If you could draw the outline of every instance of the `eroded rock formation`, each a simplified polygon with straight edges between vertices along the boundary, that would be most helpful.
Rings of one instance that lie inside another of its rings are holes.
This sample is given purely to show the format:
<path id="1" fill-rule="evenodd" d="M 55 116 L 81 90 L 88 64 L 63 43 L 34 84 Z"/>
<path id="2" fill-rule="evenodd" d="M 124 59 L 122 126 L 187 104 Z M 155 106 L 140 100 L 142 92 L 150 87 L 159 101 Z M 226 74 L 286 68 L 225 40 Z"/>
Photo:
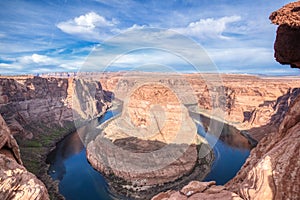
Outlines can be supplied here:
<path id="1" fill-rule="evenodd" d="M 77 80 L 72 78 L 68 79 L 56 78 L 24 77 L 12 77 L 8 78 L 0 78 L 0 112 L 3 116 L 11 130 L 13 134 L 21 134 L 23 137 L 32 138 L 32 133 L 23 128 L 27 125 L 34 122 L 38 122 L 47 125 L 49 128 L 52 125 L 59 125 L 63 126 L 64 122 L 80 119 L 91 119 L 103 113 L 107 108 L 107 100 L 99 82 L 91 82 L 79 79 Z"/>
<path id="2" fill-rule="evenodd" d="M 10 131 L 1 115 L 0 116 L 0 167 L 0 199 L 15 199 L 21 200 L 36 199 L 45 200 L 49 199 L 48 193 L 46 188 L 42 182 L 36 178 L 36 176 L 27 171 L 25 167 L 22 165 L 22 161 L 20 155 L 18 144 L 11 134 Z"/>
<path id="3" fill-rule="evenodd" d="M 298 68 L 300 67 L 300 2 L 298 1 L 296 2 L 290 3 L 286 5 L 280 9 L 276 11 L 271 14 L 270 19 L 273 23 L 279 25 L 277 32 L 276 40 L 274 45 L 275 51 L 275 56 L 276 60 L 282 64 L 290 64 L 291 67 Z"/>
<path id="4" fill-rule="evenodd" d="M 262 139 L 256 148 L 252 151 L 250 156 L 236 177 L 226 184 L 229 190 L 237 192 L 242 197 L 246 199 L 299 199 L 300 183 L 299 179 L 300 171 L 299 151 L 300 145 L 300 97 L 297 91 L 293 103 L 290 104 L 288 111 L 285 115 L 280 125 L 278 130 L 272 133 L 268 133 L 268 136 Z M 275 54 L 277 61 L 286 64 L 291 64 L 292 67 L 300 67 L 299 62 L 300 54 L 299 50 L 300 16 L 300 2 L 295 2 L 287 5 L 277 11 L 273 12 L 270 17 L 273 23 L 279 24 L 275 46 Z"/>
<path id="5" fill-rule="evenodd" d="M 52 193 L 55 189 L 58 192 L 57 186 L 47 174 L 47 166 L 45 162 L 47 153 L 54 147 L 56 142 L 75 129 L 74 121 L 79 125 L 84 122 L 92 119 L 103 114 L 110 105 L 109 98 L 102 89 L 100 82 L 87 80 L 70 78 L 47 78 L 23 76 L 17 77 L 0 77 L 0 112 L 9 127 L 4 126 L 6 131 L 11 131 L 12 135 L 1 135 L 1 140 L 0 144 L 6 148 L 0 152 L 3 152 L 1 167 L 4 170 L 0 177 L 0 180 L 7 179 L 3 187 L 5 191 L 3 198 L 12 198 L 16 190 L 20 198 L 21 190 L 25 190 L 23 199 L 46 199 L 47 192 L 44 186 L 34 175 L 30 173 L 21 165 L 23 160 L 25 167 L 36 175 L 51 189 L 52 197 L 56 199 L 61 199 L 62 195 Z M 20 158 L 19 147 L 12 136 L 15 136 L 20 145 L 21 153 Z M 12 150 L 13 154 L 9 154 L 8 148 Z M 7 170 L 9 170 L 9 175 L 5 175 Z M 15 158 L 17 162 L 10 160 Z"/>
<path id="6" fill-rule="evenodd" d="M 207 182 L 191 181 L 188 185 L 184 186 L 180 191 L 168 190 L 170 191 L 163 192 L 153 197 L 152 200 L 165 200 L 169 199 L 176 200 L 198 200 L 202 199 L 209 200 L 222 200 L 226 199 L 235 200 L 243 200 L 238 195 L 232 192 L 226 190 L 224 186 L 216 185 L 215 181 Z"/>
<path id="7" fill-rule="evenodd" d="M 300 171 L 299 152 L 300 144 L 300 115 L 299 111 L 300 105 L 300 97 L 298 97 L 290 108 L 279 128 L 278 132 L 271 133 L 266 137 L 262 139 L 256 148 L 252 151 L 250 156 L 239 172 L 236 177 L 225 185 L 228 189 L 237 193 L 244 199 L 299 199 L 300 183 L 299 179 Z"/>
<path id="8" fill-rule="evenodd" d="M 180 184 L 186 183 L 191 177 L 195 178 L 196 173 L 199 179 L 203 178 L 208 172 L 212 158 L 212 154 L 206 141 L 197 134 L 196 126 L 190 117 L 187 108 L 182 105 L 180 100 L 170 88 L 162 84 L 156 83 L 152 83 L 139 86 L 132 91 L 127 100 L 125 100 L 122 114 L 108 124 L 101 134 L 88 144 L 87 149 L 87 157 L 94 168 L 103 173 L 112 181 L 111 187 L 121 189 L 133 190 L 130 192 L 126 191 L 130 196 L 139 199 L 143 199 L 148 198 L 157 192 L 171 187 Z M 203 153 L 203 157 L 199 157 L 199 151 Z M 116 177 L 120 181 L 114 181 Z"/>
<path id="9" fill-rule="evenodd" d="M 265 136 L 266 131 L 261 131 L 261 129 L 255 129 L 265 125 L 265 129 L 276 131 L 286 112 L 290 104 L 298 93 L 300 86 L 300 78 L 293 77 L 289 78 L 273 77 L 261 77 L 245 75 L 226 75 L 204 74 L 205 78 L 198 74 L 191 74 L 179 76 L 173 75 L 164 76 L 160 74 L 150 74 L 143 75 L 147 77 L 155 77 L 156 82 L 167 83 L 171 89 L 176 88 L 180 94 L 189 94 L 182 102 L 186 104 L 197 103 L 200 109 L 200 113 L 210 116 L 214 115 L 212 110 L 222 103 L 224 114 L 220 119 L 225 121 L 241 130 L 247 130 L 257 141 Z M 117 98 L 122 99 L 135 84 L 139 76 L 132 74 L 112 73 L 99 78 L 105 90 L 113 91 Z M 148 78 L 143 81 L 147 82 L 152 80 Z M 125 94 L 117 92 L 122 90 Z"/>

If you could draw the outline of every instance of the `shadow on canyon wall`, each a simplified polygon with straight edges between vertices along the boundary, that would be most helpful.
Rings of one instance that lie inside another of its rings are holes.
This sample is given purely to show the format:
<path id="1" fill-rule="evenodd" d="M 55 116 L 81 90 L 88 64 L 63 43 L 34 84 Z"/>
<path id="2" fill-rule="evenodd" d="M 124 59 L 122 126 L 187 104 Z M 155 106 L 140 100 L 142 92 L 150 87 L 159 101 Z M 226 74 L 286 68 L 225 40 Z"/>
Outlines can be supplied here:
<path id="1" fill-rule="evenodd" d="M 0 78 L 0 84 L 2 91 L 0 105 L 0 112 L 14 135 L 22 135 L 26 137 L 28 133 L 24 127 L 33 123 L 39 123 L 48 126 L 49 128 L 53 125 L 58 125 L 63 126 L 65 121 L 73 121 L 74 116 L 80 116 L 79 111 L 83 111 L 91 115 L 103 112 L 105 105 L 105 101 L 110 103 L 114 95 L 112 92 L 102 90 L 100 82 L 91 82 L 73 79 L 55 78 L 50 78 L 32 77 L 34 78 L 18 79 Z M 89 108 L 85 100 L 89 98 L 95 100 L 96 100 L 95 113 L 89 113 Z M 74 98 L 79 100 L 79 106 L 74 109 Z M 27 137 L 30 139 L 32 135 Z"/>
<path id="2" fill-rule="evenodd" d="M 242 131 L 239 130 L 233 126 L 225 123 L 221 121 L 214 119 L 211 118 L 196 112 L 189 110 L 190 116 L 197 121 L 201 122 L 201 124 L 203 127 L 205 131 L 219 139 L 230 146 L 235 148 L 242 149 L 250 149 L 256 146 L 257 145 L 257 141 L 252 138 L 246 133 Z M 210 130 L 210 129 L 211 124 L 212 125 L 212 129 L 214 129 L 214 127 L 221 127 L 221 133 L 219 133 L 219 130 Z"/>
<path id="3" fill-rule="evenodd" d="M 269 123 L 265 125 L 258 127 L 254 127 L 248 130 L 247 131 L 251 133 L 254 137 L 260 140 L 269 133 L 271 132 L 275 132 L 277 131 L 279 126 L 287 112 L 289 108 L 295 100 L 300 94 L 300 88 L 294 88 L 288 90 L 287 93 L 277 98 L 277 100 L 273 101 L 266 101 L 260 105 L 258 109 L 253 111 L 252 113 L 244 112 L 244 116 L 246 116 L 243 121 L 248 121 L 251 125 L 251 121 L 255 119 L 256 117 L 257 112 L 259 112 L 260 107 L 272 107 L 272 108 L 275 112 L 271 117 Z"/>
<path id="4" fill-rule="evenodd" d="M 23 77 L 15 77 L 11 78 L 3 77 L 0 78 L 0 112 L 7 124 L 12 134 L 18 142 L 17 149 L 20 149 L 23 163 L 27 170 L 33 173 L 47 185 L 50 195 L 57 199 L 62 199 L 57 190 L 55 184 L 47 174 L 46 156 L 55 146 L 57 142 L 70 133 L 76 131 L 76 126 L 74 123 L 74 116 L 81 116 L 82 112 L 94 111 L 86 115 L 92 118 L 104 112 L 110 104 L 113 93 L 107 91 L 103 91 L 100 83 L 95 81 L 78 80 L 71 78 L 52 78 L 30 77 L 25 76 Z M 79 98 L 78 105 L 74 110 L 73 103 L 74 98 Z M 85 97 L 93 101 L 89 104 L 85 101 Z M 91 88 L 94 92 L 89 91 Z M 65 156 L 68 156 L 68 151 Z"/>

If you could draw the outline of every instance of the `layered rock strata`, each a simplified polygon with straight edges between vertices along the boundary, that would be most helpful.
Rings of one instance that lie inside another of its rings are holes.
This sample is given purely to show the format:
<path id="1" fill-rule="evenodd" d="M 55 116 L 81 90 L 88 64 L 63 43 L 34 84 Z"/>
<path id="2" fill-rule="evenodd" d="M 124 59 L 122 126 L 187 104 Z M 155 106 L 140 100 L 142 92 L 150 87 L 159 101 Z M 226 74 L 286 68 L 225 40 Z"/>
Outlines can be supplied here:
<path id="1" fill-rule="evenodd" d="M 129 99 L 125 100 L 122 115 L 110 122 L 100 135 L 99 135 L 87 145 L 87 157 L 93 167 L 104 174 L 114 182 L 110 185 L 114 188 L 117 187 L 133 191 L 128 195 L 137 199 L 148 198 L 156 192 L 176 185 L 186 183 L 186 179 L 190 176 L 197 174 L 198 178 L 204 177 L 208 171 L 213 158 L 208 145 L 204 139 L 197 135 L 197 129 L 186 108 L 180 102 L 180 100 L 171 89 L 162 84 L 153 83 L 140 86 L 134 89 L 130 95 Z M 199 152 L 205 154 L 200 157 Z M 117 177 L 118 182 L 114 181 Z"/>
<path id="2" fill-rule="evenodd" d="M 272 133 L 269 132 L 267 137 L 263 138 L 256 148 L 252 151 L 250 156 L 236 177 L 226 184 L 227 188 L 238 193 L 243 199 L 300 199 L 300 183 L 299 179 L 300 171 L 299 151 L 300 145 L 300 96 L 297 94 L 290 106 L 281 123 L 278 130 Z M 279 24 L 275 45 L 275 56 L 278 61 L 284 64 L 289 64 L 293 67 L 300 67 L 298 63 L 300 56 L 299 48 L 300 18 L 300 2 L 297 2 L 288 4 L 282 8 L 272 13 L 270 18 L 274 24 Z"/>
<path id="3" fill-rule="evenodd" d="M 19 134 L 30 139 L 32 137 L 32 133 L 23 128 L 30 123 L 37 122 L 47 125 L 49 127 L 52 125 L 62 125 L 66 122 L 81 119 L 90 119 L 100 115 L 102 113 L 107 109 L 107 99 L 105 94 L 102 90 L 100 82 L 91 82 L 79 79 L 46 78 L 34 77 L 11 77 L 9 78 L 0 78 L 0 111 L 7 123 L 13 134 Z"/>
<path id="4" fill-rule="evenodd" d="M 152 200 L 165 200 L 169 199 L 176 200 L 198 200 L 202 199 L 209 200 L 221 200 L 225 199 L 238 200 L 243 200 L 237 194 L 226 190 L 224 186 L 217 185 L 216 186 L 214 181 L 207 182 L 191 181 L 190 183 L 179 190 L 180 191 L 171 190 L 164 192 L 161 193 L 153 197 Z"/>
<path id="5" fill-rule="evenodd" d="M 87 80 L 70 78 L 66 79 L 62 78 L 47 78 L 24 76 L 14 77 L 0 77 L 0 112 L 7 124 L 12 136 L 5 136 L 1 143 L 5 144 L 15 152 L 19 151 L 19 148 L 11 137 L 15 136 L 19 143 L 21 151 L 22 161 L 19 154 L 14 153 L 10 158 L 16 158 L 18 163 L 11 165 L 7 165 L 2 169 L 17 167 L 21 171 L 13 174 L 14 180 L 16 180 L 11 187 L 14 191 L 17 187 L 23 188 L 24 181 L 30 181 L 30 187 L 36 184 L 37 194 L 47 191 L 45 188 L 38 190 L 40 182 L 30 173 L 24 167 L 20 165 L 23 160 L 25 167 L 39 177 L 47 186 L 50 191 L 51 197 L 57 199 L 64 198 L 58 192 L 57 186 L 47 174 L 46 156 L 55 146 L 55 144 L 67 134 L 76 130 L 76 125 L 79 126 L 86 122 L 103 114 L 110 105 L 109 101 L 110 97 L 103 91 L 99 82 Z M 8 158 L 10 154 L 3 150 Z"/>
<path id="6" fill-rule="evenodd" d="M 219 119 L 234 126 L 240 130 L 247 130 L 257 141 L 264 137 L 266 132 L 256 129 L 264 125 L 266 130 L 271 128 L 274 132 L 278 127 L 284 116 L 289 106 L 298 94 L 300 86 L 300 77 L 263 77 L 244 75 L 190 74 L 180 75 L 169 74 L 166 76 L 162 74 L 150 73 L 142 75 L 134 74 L 111 73 L 102 75 L 100 81 L 105 90 L 113 91 L 116 98 L 122 99 L 132 87 L 137 84 L 136 81 L 142 76 L 147 77 L 143 82 L 149 82 L 156 80 L 157 82 L 166 83 L 172 88 L 176 88 L 182 94 L 188 94 L 182 103 L 189 104 L 198 103 L 199 113 L 204 114 L 210 117 L 214 115 L 214 109 L 222 107 L 223 113 Z"/>
<path id="7" fill-rule="evenodd" d="M 280 126 L 279 130 L 273 133 L 269 133 L 269 135 L 261 140 L 257 147 L 252 151 L 250 156 L 239 172 L 226 186 L 228 189 L 237 193 L 244 199 L 299 199 L 300 183 L 299 179 L 300 171 L 299 152 L 300 144 L 300 115 L 299 111 L 300 105 L 300 96 L 294 101 Z"/>
<path id="8" fill-rule="evenodd" d="M 26 170 L 26 168 L 22 165 L 22 161 L 20 155 L 18 144 L 11 134 L 10 131 L 1 115 L 0 116 L 0 167 L 0 199 L 12 199 L 20 200 L 35 199 L 45 200 L 49 199 L 48 193 L 46 188 L 42 182 L 36 178 L 36 176 Z"/>

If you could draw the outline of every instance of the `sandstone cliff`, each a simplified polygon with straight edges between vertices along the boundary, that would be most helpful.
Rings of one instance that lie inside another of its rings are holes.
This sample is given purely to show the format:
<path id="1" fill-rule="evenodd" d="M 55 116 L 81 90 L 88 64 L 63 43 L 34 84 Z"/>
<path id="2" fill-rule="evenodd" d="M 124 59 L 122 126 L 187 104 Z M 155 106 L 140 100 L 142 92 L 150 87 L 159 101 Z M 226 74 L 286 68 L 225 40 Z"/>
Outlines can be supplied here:
<path id="1" fill-rule="evenodd" d="M 21 135 L 30 139 L 32 137 L 32 133 L 28 132 L 24 127 L 29 124 L 37 122 L 51 127 L 51 125 L 59 125 L 63 126 L 64 123 L 80 119 L 90 119 L 100 115 L 107 109 L 107 100 L 99 82 L 92 82 L 79 79 L 48 78 L 32 77 L 12 77 L 10 78 L 0 78 L 0 112 L 3 116 L 11 130 L 13 134 Z"/>
<path id="2" fill-rule="evenodd" d="M 0 112 L 8 126 L 7 130 L 11 131 L 12 137 L 6 135 L 2 144 L 7 146 L 15 152 L 19 152 L 19 147 L 14 141 L 13 136 L 17 139 L 20 146 L 22 161 L 19 154 L 15 153 L 10 157 L 15 157 L 19 163 L 12 163 L 12 165 L 2 165 L 6 168 L 16 168 L 20 170 L 16 172 L 12 171 L 13 175 L 9 175 L 17 180 L 11 187 L 12 191 L 19 187 L 22 188 L 23 181 L 29 181 L 28 177 L 34 176 L 20 165 L 23 161 L 26 168 L 41 179 L 51 191 L 51 197 L 57 199 L 63 197 L 57 194 L 53 195 L 53 190 L 57 190 L 57 186 L 47 174 L 46 156 L 56 143 L 67 134 L 76 130 L 76 127 L 87 121 L 103 114 L 110 105 L 109 98 L 103 90 L 100 83 L 88 80 L 69 78 L 48 78 L 21 76 L 17 77 L 0 77 Z M 40 183 L 36 178 L 31 181 L 29 186 L 38 188 Z M 9 190 L 10 186 L 4 185 L 0 184 L 0 188 L 5 187 Z M 38 194 L 47 191 L 43 187 L 40 193 L 37 189 Z M 9 159 L 4 156 L 3 159 Z M 26 198 L 34 198 L 34 196 L 30 197 Z"/>
<path id="3" fill-rule="evenodd" d="M 298 92 L 296 92 L 293 103 L 290 104 L 288 111 L 285 115 L 277 131 L 268 134 L 268 136 L 262 139 L 256 148 L 252 151 L 250 156 L 236 177 L 226 184 L 229 190 L 236 192 L 245 199 L 300 199 L 300 183 L 299 179 L 300 171 L 299 152 L 300 144 L 300 97 Z M 295 2 L 287 5 L 277 11 L 272 13 L 270 17 L 273 23 L 279 24 L 275 45 L 275 56 L 278 62 L 285 64 L 289 64 L 293 67 L 300 67 L 299 62 L 300 54 L 299 50 L 300 16 L 300 2 Z"/>
<path id="4" fill-rule="evenodd" d="M 273 133 L 269 133 L 269 135 L 261 140 L 257 147 L 252 151 L 250 156 L 239 172 L 226 186 L 228 189 L 237 193 L 244 199 L 299 199 L 300 184 L 299 180 L 300 170 L 300 164 L 299 160 L 300 150 L 300 115 L 299 111 L 300 107 L 300 95 L 291 106 L 282 123 L 281 123 L 278 131 Z"/>
<path id="5" fill-rule="evenodd" d="M 202 75 L 198 74 L 188 74 L 180 76 L 172 75 L 165 76 L 157 74 L 143 75 L 151 81 L 151 77 L 158 82 L 167 83 L 171 89 L 176 88 L 179 94 L 190 94 L 185 97 L 182 102 L 187 104 L 198 103 L 201 113 L 211 116 L 213 108 L 220 103 L 224 105 L 224 113 L 223 120 L 241 130 L 247 130 L 257 141 L 265 136 L 266 131 L 262 131 L 260 127 L 264 126 L 266 130 L 273 129 L 271 130 L 276 131 L 286 112 L 290 104 L 299 93 L 300 83 L 300 78 L 294 77 L 287 78 L 265 77 L 261 77 L 246 75 L 226 75 L 206 74 Z M 139 76 L 134 74 L 111 73 L 100 78 L 100 81 L 104 89 L 114 92 L 116 98 L 122 99 L 137 83 Z M 221 86 L 217 86 L 221 83 Z"/>
<path id="6" fill-rule="evenodd" d="M 1 115 L 0 116 L 0 167 L 0 199 L 15 199 L 21 200 L 36 199 L 45 200 L 49 199 L 48 193 L 46 188 L 42 182 L 36 178 L 36 176 L 27 171 L 23 165 L 21 159 L 18 145 L 16 141 L 11 134 L 10 131 Z"/>

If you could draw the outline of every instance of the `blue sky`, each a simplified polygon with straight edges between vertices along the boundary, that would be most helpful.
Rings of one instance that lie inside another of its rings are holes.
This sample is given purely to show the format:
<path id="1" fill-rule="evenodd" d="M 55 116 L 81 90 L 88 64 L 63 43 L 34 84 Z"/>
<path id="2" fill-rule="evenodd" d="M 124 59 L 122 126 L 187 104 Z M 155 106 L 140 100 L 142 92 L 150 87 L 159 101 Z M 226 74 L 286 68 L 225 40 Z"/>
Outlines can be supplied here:
<path id="1" fill-rule="evenodd" d="M 300 75 L 299 70 L 280 65 L 273 58 L 273 45 L 275 38 L 276 26 L 271 24 L 268 18 L 271 13 L 291 1 L 273 1 L 247 0 L 243 1 L 227 0 L 156 0 L 143 1 L 127 0 L 120 1 L 114 0 L 103 0 L 85 1 L 81 0 L 65 1 L 54 0 L 50 1 L 43 0 L 27 1 L 4 0 L 0 2 L 0 74 L 44 73 L 58 71 L 77 71 L 84 68 L 93 49 L 97 47 L 101 49 L 101 60 L 96 63 L 119 56 L 120 51 L 111 51 L 110 41 L 119 41 L 118 47 L 129 46 L 131 42 L 139 41 L 137 37 L 129 37 L 118 40 L 111 39 L 127 31 L 141 30 L 148 33 L 153 37 L 150 27 L 160 28 L 166 31 L 171 30 L 186 37 L 200 45 L 216 65 L 219 72 L 228 73 L 246 73 L 284 75 Z M 138 70 L 150 63 L 155 63 L 173 68 L 177 71 L 189 72 L 184 62 L 177 59 L 172 54 L 157 50 L 138 50 L 119 58 L 110 69 L 115 70 L 130 70 L 135 65 Z M 168 39 L 163 48 L 170 49 L 182 47 L 182 41 L 172 41 Z M 190 48 L 189 53 L 191 57 L 197 57 L 197 52 Z M 156 40 L 149 40 L 147 46 L 156 45 Z"/>

